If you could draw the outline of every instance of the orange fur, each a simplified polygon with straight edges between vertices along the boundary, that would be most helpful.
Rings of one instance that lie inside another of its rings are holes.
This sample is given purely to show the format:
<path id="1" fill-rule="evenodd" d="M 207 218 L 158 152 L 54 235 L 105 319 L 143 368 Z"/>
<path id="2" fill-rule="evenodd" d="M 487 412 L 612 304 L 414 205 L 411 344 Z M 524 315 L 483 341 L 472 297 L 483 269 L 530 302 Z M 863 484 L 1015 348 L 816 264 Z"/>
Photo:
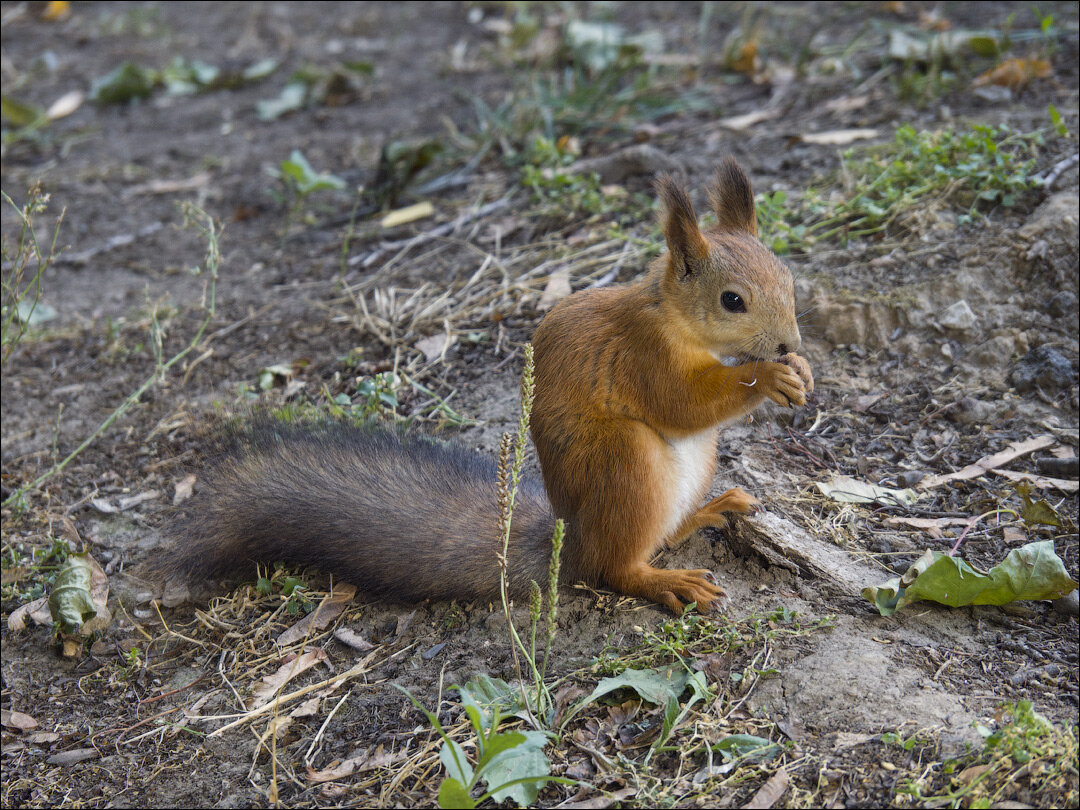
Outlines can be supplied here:
<path id="1" fill-rule="evenodd" d="M 724 595 L 705 570 L 666 571 L 649 566 L 650 557 L 665 543 L 675 543 L 700 527 L 725 525 L 727 512 L 749 512 L 758 508 L 757 500 L 735 488 L 700 508 L 696 507 L 712 479 L 718 424 L 752 411 L 767 398 L 784 405 L 802 405 L 813 384 L 806 362 L 793 353 L 800 347 L 790 272 L 756 238 L 756 219 L 749 181 L 731 159 L 722 166 L 711 194 L 721 226 L 702 233 L 686 193 L 668 176 L 657 181 L 668 249 L 641 282 L 623 287 L 585 291 L 569 296 L 549 313 L 535 333 L 536 392 L 531 425 L 547 491 L 556 514 L 569 522 L 568 552 L 578 573 L 625 593 L 659 601 L 678 613 L 689 600 L 706 607 Z M 735 290 L 747 306 L 744 313 L 723 312 L 720 295 Z M 726 366 L 720 358 L 733 355 L 745 362 Z"/>

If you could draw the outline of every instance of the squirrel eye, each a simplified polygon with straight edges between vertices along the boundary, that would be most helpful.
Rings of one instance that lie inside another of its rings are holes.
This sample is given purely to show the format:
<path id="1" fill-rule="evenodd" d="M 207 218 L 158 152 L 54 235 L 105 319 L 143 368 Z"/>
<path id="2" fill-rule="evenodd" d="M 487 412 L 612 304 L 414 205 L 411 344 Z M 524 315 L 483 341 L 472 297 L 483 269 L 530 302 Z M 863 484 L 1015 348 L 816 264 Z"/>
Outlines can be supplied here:
<path id="1" fill-rule="evenodd" d="M 721 296 L 721 303 L 724 308 L 730 312 L 737 313 L 746 312 L 746 306 L 740 295 L 730 291 L 724 291 Z"/>

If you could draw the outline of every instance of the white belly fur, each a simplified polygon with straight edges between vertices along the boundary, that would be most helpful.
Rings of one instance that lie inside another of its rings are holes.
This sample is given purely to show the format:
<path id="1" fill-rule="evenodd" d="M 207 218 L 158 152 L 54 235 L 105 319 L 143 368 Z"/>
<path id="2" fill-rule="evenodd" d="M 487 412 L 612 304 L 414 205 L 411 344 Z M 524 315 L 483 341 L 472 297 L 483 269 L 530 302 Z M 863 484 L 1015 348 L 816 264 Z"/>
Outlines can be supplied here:
<path id="1" fill-rule="evenodd" d="M 668 485 L 673 493 L 671 510 L 665 523 L 662 539 L 668 540 L 685 519 L 698 508 L 711 483 L 716 450 L 717 428 L 711 428 L 691 436 L 667 440 L 671 454 L 671 464 L 669 468 Z"/>

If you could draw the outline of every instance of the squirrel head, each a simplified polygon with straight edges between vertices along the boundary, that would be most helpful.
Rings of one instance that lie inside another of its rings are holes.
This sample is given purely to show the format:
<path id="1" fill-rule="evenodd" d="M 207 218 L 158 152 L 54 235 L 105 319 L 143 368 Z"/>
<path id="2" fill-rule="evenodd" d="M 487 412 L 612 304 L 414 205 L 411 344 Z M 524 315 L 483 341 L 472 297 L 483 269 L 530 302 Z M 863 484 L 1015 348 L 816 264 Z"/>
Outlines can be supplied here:
<path id="1" fill-rule="evenodd" d="M 662 209 L 662 226 L 669 251 L 661 260 L 663 295 L 684 333 L 701 342 L 716 357 L 735 357 L 741 362 L 753 360 L 773 360 L 799 348 L 801 341 L 794 308 L 794 283 L 790 271 L 757 237 L 756 212 L 751 182 L 732 157 L 726 158 L 718 169 L 708 196 L 718 219 L 717 227 L 702 231 L 687 193 L 670 175 L 663 175 L 655 182 Z"/>

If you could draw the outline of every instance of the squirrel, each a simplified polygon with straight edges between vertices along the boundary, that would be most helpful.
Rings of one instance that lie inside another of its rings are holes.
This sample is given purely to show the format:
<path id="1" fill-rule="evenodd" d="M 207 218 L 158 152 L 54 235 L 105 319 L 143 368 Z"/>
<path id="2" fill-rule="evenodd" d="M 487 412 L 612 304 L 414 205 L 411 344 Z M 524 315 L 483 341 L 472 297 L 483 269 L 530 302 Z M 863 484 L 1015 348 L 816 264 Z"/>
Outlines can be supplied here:
<path id="1" fill-rule="evenodd" d="M 728 513 L 754 513 L 760 501 L 736 487 L 700 506 L 713 477 L 719 425 L 748 413 L 767 399 L 786 407 L 802 406 L 814 383 L 808 362 L 795 353 L 800 345 L 791 272 L 758 238 L 752 183 L 730 156 L 720 166 L 708 194 L 718 222 L 702 232 L 687 192 L 668 174 L 656 179 L 667 248 L 638 283 L 579 291 L 560 301 L 533 334 L 535 394 L 530 427 L 544 482 L 523 474 L 512 519 L 507 566 L 508 591 L 516 597 L 528 593 L 529 580 L 546 581 L 555 517 L 567 521 L 562 556 L 562 581 L 582 580 L 665 605 L 678 615 L 690 601 L 701 610 L 720 607 L 726 597 L 710 570 L 665 570 L 650 565 L 651 556 L 701 528 L 726 526 Z M 149 574 L 190 579 L 235 571 L 254 561 L 287 560 L 319 567 L 382 597 L 400 601 L 497 598 L 499 592 L 497 472 L 494 460 L 461 447 L 375 428 L 328 424 L 309 428 L 263 421 L 248 429 L 204 471 L 201 492 L 169 530 L 171 548 L 143 568 Z"/>

